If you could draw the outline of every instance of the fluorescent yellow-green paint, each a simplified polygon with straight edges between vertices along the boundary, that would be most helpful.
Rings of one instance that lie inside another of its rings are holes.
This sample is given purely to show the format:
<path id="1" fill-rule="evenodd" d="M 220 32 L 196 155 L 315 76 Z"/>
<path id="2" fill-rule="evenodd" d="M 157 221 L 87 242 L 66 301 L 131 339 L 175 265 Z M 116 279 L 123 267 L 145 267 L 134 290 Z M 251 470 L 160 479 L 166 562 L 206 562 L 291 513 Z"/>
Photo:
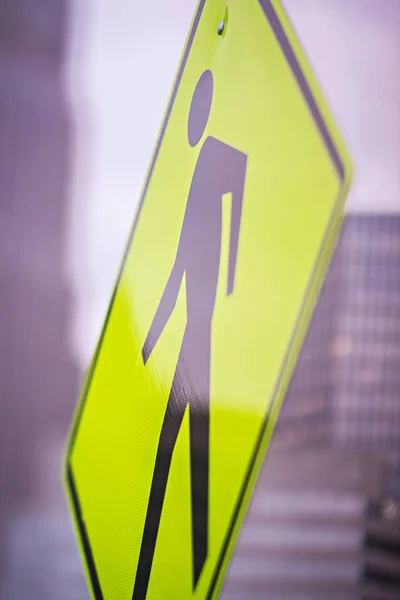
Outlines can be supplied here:
<path id="1" fill-rule="evenodd" d="M 199 3 L 200 18 L 184 69 L 144 199 L 138 213 L 99 344 L 84 387 L 72 434 L 67 461 L 67 484 L 74 516 L 83 520 L 102 594 L 104 600 L 131 600 L 160 429 L 185 326 L 186 310 L 185 286 L 183 281 L 176 308 L 147 365 L 143 365 L 141 350 L 174 261 L 190 184 L 202 142 L 192 149 L 187 142 L 187 120 L 191 98 L 200 74 L 210 68 L 214 78 L 214 98 L 205 134 L 213 136 L 248 154 L 248 162 L 234 295 L 226 297 L 230 197 L 223 197 L 223 228 L 219 283 L 212 330 L 210 465 L 209 482 L 209 554 L 198 587 L 192 593 L 192 551 L 189 464 L 189 420 L 186 412 L 173 457 L 147 597 L 152 600 L 215 598 L 262 459 L 333 248 L 341 218 L 341 208 L 350 180 L 350 162 L 296 39 L 278 0 L 271 3 L 311 90 L 343 166 L 344 178 L 340 178 L 298 83 L 258 0 L 208 0 Z M 217 568 L 226 535 L 233 521 L 233 532 L 219 572 Z M 217 36 L 217 24 L 228 10 L 225 35 Z M 243 484 L 247 483 L 237 519 L 233 518 Z M 90 563 L 84 541 L 81 550 Z M 70 487 L 73 479 L 77 498 Z"/>

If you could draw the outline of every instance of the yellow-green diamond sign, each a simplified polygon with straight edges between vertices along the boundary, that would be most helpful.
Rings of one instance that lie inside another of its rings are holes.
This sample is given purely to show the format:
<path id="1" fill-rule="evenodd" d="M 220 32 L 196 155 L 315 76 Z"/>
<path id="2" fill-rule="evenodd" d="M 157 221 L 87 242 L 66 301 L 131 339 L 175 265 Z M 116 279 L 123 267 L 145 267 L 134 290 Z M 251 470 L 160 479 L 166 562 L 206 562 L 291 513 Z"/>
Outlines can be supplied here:
<path id="1" fill-rule="evenodd" d="M 279 0 L 201 0 L 195 15 L 142 194 L 127 249 L 97 349 L 87 377 L 72 433 L 67 460 L 67 486 L 93 598 L 108 600 L 202 600 L 216 598 L 295 363 L 340 226 L 342 205 L 350 182 L 350 161 Z"/>

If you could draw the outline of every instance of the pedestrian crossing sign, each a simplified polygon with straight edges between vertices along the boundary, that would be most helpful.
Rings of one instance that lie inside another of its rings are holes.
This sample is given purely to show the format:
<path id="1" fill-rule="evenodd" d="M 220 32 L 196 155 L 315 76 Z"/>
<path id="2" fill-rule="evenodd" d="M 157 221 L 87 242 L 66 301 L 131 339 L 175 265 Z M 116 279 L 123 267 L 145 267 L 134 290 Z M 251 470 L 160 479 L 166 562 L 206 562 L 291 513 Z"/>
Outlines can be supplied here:
<path id="1" fill-rule="evenodd" d="M 279 0 L 200 0 L 177 74 L 101 336 L 87 377 L 71 434 L 66 463 L 66 484 L 93 598 L 97 600 L 216 599 L 287 388 L 340 227 L 343 202 L 350 183 L 350 162 L 332 119 Z"/>

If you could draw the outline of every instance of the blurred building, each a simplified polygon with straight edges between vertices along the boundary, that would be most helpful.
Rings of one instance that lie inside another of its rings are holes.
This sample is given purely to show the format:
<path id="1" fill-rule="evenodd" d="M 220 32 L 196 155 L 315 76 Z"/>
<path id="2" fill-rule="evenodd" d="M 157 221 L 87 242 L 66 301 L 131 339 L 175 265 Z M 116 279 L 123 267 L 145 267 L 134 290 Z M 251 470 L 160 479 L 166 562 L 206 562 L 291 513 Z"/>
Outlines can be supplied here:
<path id="1" fill-rule="evenodd" d="M 264 464 L 248 516 L 240 536 L 222 596 L 224 600 L 262 599 L 269 589 L 269 598 L 287 600 L 337 600 L 394 600 L 400 596 L 400 312 L 400 216 L 354 215 L 348 217 L 280 417 L 274 439 Z"/>
<path id="2" fill-rule="evenodd" d="M 52 456 L 54 449 L 65 436 L 67 424 L 71 417 L 77 391 L 77 373 L 67 352 L 67 334 L 72 308 L 66 284 L 63 265 L 66 245 L 67 190 L 71 163 L 71 132 L 63 85 L 63 65 L 66 36 L 66 2 L 42 0 L 32 3 L 19 0 L 1 0 L 0 5 L 0 596 L 5 578 L 15 579 L 16 586 L 4 593 L 4 598 L 28 598 L 27 591 L 33 584 L 28 571 L 13 553 L 16 528 L 28 515 L 46 515 L 49 506 L 61 492 L 58 482 L 60 470 L 60 452 Z M 48 483 L 49 465 L 54 459 L 58 463 L 51 468 L 52 482 Z M 25 592 L 18 593 L 27 578 Z M 41 530 L 36 537 L 39 549 Z M 51 555 L 42 558 L 51 561 Z"/>

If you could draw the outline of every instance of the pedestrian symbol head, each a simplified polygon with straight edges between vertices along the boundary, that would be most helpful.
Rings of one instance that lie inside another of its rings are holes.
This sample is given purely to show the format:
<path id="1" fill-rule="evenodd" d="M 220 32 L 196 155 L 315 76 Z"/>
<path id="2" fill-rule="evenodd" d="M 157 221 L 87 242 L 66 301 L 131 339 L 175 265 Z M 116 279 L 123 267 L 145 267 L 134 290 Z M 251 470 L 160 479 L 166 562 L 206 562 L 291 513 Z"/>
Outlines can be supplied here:
<path id="1" fill-rule="evenodd" d="M 194 92 L 191 103 L 188 122 L 188 137 L 190 145 L 193 147 L 198 143 L 202 136 L 206 127 L 210 112 L 213 94 L 213 77 L 210 70 L 206 70 L 199 79 Z"/>

